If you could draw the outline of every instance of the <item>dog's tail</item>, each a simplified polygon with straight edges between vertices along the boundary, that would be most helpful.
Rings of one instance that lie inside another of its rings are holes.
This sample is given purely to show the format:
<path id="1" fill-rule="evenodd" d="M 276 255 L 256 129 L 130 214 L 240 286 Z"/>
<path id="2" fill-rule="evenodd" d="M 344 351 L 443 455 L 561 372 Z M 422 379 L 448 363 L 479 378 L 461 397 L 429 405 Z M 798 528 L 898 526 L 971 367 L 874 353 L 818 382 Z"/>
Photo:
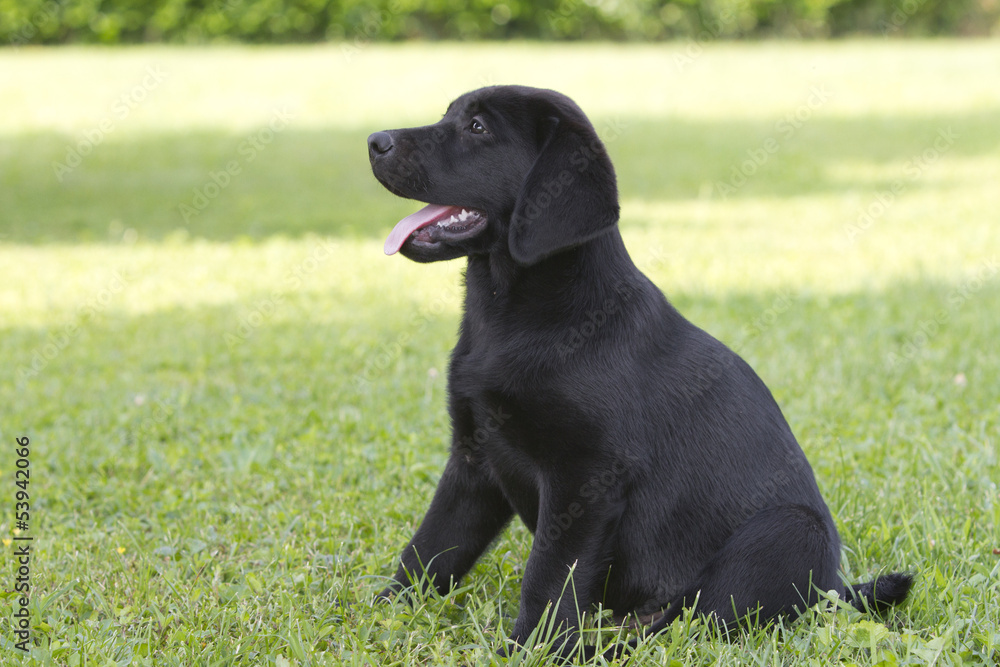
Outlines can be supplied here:
<path id="1" fill-rule="evenodd" d="M 847 599 L 857 609 L 861 611 L 871 610 L 880 613 L 893 606 L 901 603 L 906 599 L 913 582 L 913 575 L 909 573 L 892 573 L 879 576 L 871 581 L 847 586 Z"/>

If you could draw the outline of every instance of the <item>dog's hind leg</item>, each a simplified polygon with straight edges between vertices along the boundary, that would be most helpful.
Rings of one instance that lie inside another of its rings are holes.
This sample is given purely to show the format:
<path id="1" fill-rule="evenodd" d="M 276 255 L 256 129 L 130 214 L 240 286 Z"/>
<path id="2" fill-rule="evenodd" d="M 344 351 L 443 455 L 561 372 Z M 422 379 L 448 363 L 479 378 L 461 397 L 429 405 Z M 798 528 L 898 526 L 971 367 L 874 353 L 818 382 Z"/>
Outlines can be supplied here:
<path id="1" fill-rule="evenodd" d="M 843 595 L 844 588 L 838 576 L 840 553 L 839 539 L 829 514 L 805 506 L 795 505 L 768 508 L 753 516 L 735 531 L 698 576 L 696 583 L 666 609 L 664 616 L 649 627 L 646 634 L 659 632 L 680 616 L 684 608 L 695 604 L 699 613 L 714 616 L 724 630 L 742 623 L 765 623 L 779 615 L 797 615 L 819 600 L 818 591 L 836 590 Z"/>

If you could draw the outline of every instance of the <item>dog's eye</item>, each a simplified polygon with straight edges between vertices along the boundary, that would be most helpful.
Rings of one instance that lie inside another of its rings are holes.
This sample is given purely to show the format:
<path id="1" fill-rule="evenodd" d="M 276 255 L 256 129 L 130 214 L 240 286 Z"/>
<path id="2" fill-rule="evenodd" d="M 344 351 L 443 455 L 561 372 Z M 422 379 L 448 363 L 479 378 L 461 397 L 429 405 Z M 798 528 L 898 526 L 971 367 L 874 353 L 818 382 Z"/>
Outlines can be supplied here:
<path id="1" fill-rule="evenodd" d="M 475 134 L 484 134 L 488 132 L 484 125 L 478 117 L 474 117 L 471 121 L 469 128 L 470 131 Z"/>

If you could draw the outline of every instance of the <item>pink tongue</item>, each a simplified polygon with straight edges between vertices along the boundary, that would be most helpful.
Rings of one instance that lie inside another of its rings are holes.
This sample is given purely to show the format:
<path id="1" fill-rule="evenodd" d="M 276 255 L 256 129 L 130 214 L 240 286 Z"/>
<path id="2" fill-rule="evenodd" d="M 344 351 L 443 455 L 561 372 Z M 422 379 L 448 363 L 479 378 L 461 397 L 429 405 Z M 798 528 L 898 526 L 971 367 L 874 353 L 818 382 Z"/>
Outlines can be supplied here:
<path id="1" fill-rule="evenodd" d="M 397 223 L 387 238 L 384 245 L 384 251 L 386 255 L 391 255 L 397 252 L 413 232 L 428 225 L 451 216 L 455 212 L 461 211 L 458 207 L 435 205 L 431 204 L 404 218 Z"/>

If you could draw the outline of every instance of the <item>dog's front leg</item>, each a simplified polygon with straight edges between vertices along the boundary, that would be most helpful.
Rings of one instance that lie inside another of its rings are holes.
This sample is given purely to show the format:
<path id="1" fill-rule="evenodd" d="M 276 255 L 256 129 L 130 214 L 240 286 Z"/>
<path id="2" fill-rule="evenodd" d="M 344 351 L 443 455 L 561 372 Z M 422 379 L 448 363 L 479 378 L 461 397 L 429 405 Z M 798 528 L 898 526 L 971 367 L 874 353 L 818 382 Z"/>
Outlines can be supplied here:
<path id="1" fill-rule="evenodd" d="M 614 502 L 601 505 L 583 503 L 577 497 L 562 493 L 546 500 L 544 492 L 534 541 L 522 583 L 520 611 L 510 638 L 515 644 L 524 645 L 541 620 L 547 606 L 552 602 L 553 608 L 548 618 L 553 620 L 555 642 L 553 649 L 567 657 L 576 650 L 580 613 L 599 601 L 610 563 L 610 548 L 613 543 L 617 521 Z M 539 640 L 551 638 L 540 636 Z"/>
<path id="2" fill-rule="evenodd" d="M 426 572 L 428 582 L 443 594 L 468 571 L 511 518 L 513 510 L 501 491 L 482 471 L 476 463 L 468 459 L 459 452 L 454 452 L 451 457 L 439 482 L 429 509 L 414 537 L 401 555 L 400 564 L 392 584 L 380 593 L 382 598 L 421 580 L 421 575 Z"/>

